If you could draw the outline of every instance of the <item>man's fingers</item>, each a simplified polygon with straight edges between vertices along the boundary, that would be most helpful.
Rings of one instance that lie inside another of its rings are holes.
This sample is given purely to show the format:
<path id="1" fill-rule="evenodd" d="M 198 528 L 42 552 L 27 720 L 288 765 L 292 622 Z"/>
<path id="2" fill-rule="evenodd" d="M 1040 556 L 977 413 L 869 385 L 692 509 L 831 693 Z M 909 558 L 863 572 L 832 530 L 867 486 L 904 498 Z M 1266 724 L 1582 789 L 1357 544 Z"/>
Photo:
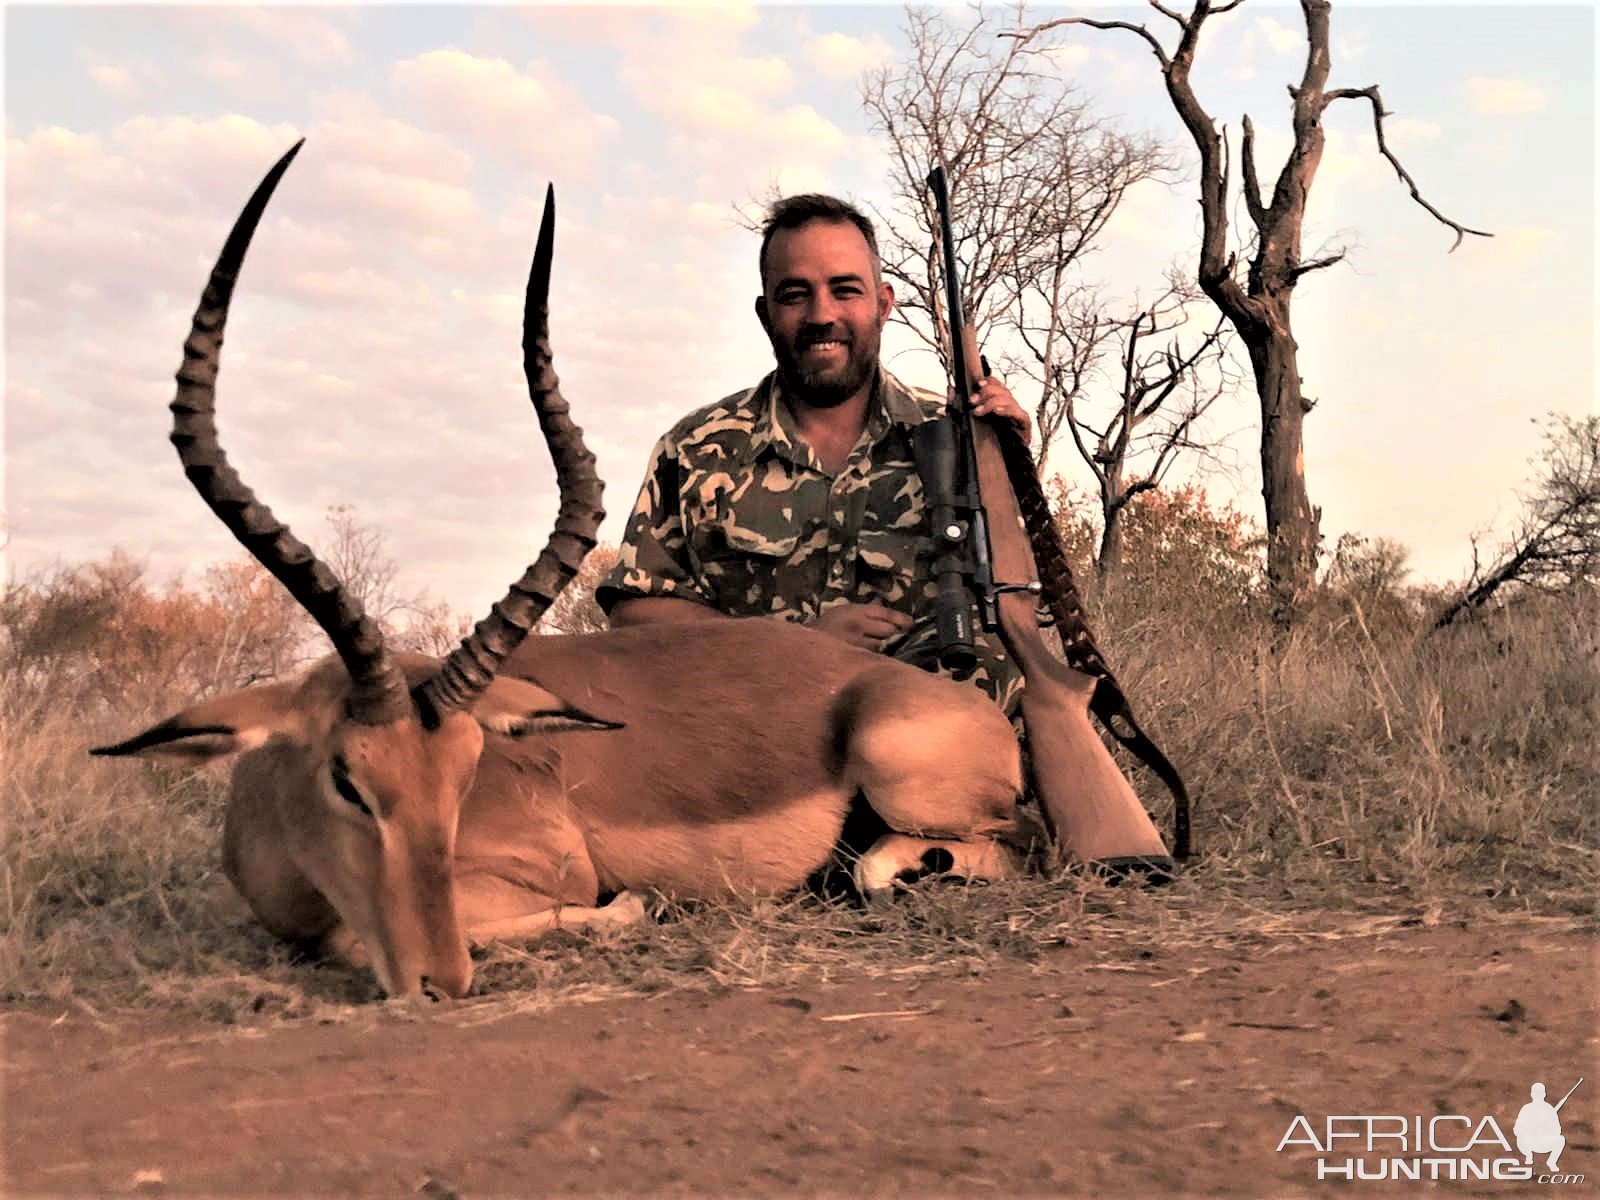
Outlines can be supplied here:
<path id="1" fill-rule="evenodd" d="M 1025 445 L 1031 443 L 1032 433 L 1031 421 L 1019 407 L 1010 406 L 1004 407 L 992 404 L 974 405 L 973 413 L 977 416 L 998 416 L 1009 421 L 1018 427 L 1022 434 Z"/>
<path id="2" fill-rule="evenodd" d="M 902 611 L 874 602 L 857 605 L 858 612 L 866 619 L 890 623 L 897 631 L 906 628 L 911 624 L 911 617 Z"/>
<path id="3" fill-rule="evenodd" d="M 912 618 L 903 612 L 875 602 L 839 606 L 824 613 L 816 623 L 816 628 L 855 645 L 877 652 L 912 624 Z"/>

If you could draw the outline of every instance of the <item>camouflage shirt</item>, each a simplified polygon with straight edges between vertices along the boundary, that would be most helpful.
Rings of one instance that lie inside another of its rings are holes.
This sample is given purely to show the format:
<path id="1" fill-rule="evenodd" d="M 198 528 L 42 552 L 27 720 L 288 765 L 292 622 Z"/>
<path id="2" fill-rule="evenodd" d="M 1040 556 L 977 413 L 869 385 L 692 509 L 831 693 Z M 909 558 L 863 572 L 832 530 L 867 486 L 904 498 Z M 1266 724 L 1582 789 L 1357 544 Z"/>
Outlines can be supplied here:
<path id="1" fill-rule="evenodd" d="M 932 587 L 927 569 L 933 550 L 920 480 L 912 454 L 910 429 L 942 413 L 945 397 L 905 386 L 881 368 L 863 433 L 839 473 L 829 474 L 798 435 L 774 372 L 757 385 L 689 415 L 660 439 L 625 532 L 616 567 L 598 591 L 599 604 L 608 611 L 624 597 L 672 596 L 701 602 L 733 616 L 773 615 L 805 622 L 842 603 L 878 602 L 919 619 L 931 610 Z"/>

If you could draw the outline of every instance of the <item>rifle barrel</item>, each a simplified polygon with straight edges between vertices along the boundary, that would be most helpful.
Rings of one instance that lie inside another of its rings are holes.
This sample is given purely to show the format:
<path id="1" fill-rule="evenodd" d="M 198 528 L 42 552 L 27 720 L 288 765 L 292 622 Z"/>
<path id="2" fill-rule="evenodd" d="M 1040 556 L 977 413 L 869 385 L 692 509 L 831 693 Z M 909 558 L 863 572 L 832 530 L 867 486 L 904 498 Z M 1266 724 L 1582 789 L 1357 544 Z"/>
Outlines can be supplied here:
<path id="1" fill-rule="evenodd" d="M 944 166 L 933 167 L 925 181 L 933 195 L 941 229 L 941 240 L 945 280 L 947 324 L 951 341 L 951 364 L 955 387 L 955 402 L 960 412 L 971 406 L 971 373 L 968 365 L 964 337 L 965 320 L 961 301 L 947 177 Z"/>

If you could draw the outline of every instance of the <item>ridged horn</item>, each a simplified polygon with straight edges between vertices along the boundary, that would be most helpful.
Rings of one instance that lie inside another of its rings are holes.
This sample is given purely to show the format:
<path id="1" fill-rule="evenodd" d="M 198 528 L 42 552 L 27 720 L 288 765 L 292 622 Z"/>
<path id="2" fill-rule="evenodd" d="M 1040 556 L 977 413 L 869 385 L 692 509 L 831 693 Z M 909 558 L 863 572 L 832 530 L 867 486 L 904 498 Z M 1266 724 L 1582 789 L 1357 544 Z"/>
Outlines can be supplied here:
<path id="1" fill-rule="evenodd" d="M 552 535 L 537 558 L 506 595 L 447 658 L 437 673 L 418 688 L 418 702 L 425 716 L 465 708 L 488 686 L 505 658 L 513 652 L 577 572 L 585 555 L 595 546 L 598 527 L 604 516 L 601 484 L 594 461 L 558 387 L 548 333 L 548 302 L 554 239 L 554 187 L 547 191 L 543 217 L 525 298 L 523 351 L 530 396 L 555 466 L 560 505 Z"/>
<path id="2" fill-rule="evenodd" d="M 302 146 L 303 138 L 282 156 L 257 187 L 232 228 L 206 286 L 184 347 L 184 360 L 176 375 L 178 390 L 170 407 L 175 419 L 171 436 L 189 481 L 211 509 L 256 560 L 274 575 L 325 632 L 351 675 L 350 716 L 360 723 L 382 725 L 412 712 L 403 677 L 384 652 L 381 630 L 332 572 L 261 503 L 229 464 L 218 438 L 215 422 L 215 389 L 225 323 L 232 292 L 252 236 L 278 182 Z"/>

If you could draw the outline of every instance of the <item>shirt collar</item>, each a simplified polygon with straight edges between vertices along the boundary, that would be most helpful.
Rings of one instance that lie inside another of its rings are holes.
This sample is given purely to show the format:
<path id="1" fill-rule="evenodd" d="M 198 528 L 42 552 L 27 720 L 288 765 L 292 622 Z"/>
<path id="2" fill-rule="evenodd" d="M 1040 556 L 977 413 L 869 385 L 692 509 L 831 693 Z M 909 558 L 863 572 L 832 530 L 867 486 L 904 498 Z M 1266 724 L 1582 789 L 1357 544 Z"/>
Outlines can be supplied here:
<path id="1" fill-rule="evenodd" d="M 758 458 L 769 447 L 794 462 L 809 457 L 800 445 L 791 410 L 782 400 L 782 388 L 777 371 L 773 371 L 763 378 L 752 393 L 748 403 L 753 411 L 750 441 L 752 459 Z M 871 443 L 875 443 L 888 433 L 890 426 L 914 427 L 934 418 L 899 380 L 880 365 L 872 398 L 869 404 L 865 433 Z"/>

